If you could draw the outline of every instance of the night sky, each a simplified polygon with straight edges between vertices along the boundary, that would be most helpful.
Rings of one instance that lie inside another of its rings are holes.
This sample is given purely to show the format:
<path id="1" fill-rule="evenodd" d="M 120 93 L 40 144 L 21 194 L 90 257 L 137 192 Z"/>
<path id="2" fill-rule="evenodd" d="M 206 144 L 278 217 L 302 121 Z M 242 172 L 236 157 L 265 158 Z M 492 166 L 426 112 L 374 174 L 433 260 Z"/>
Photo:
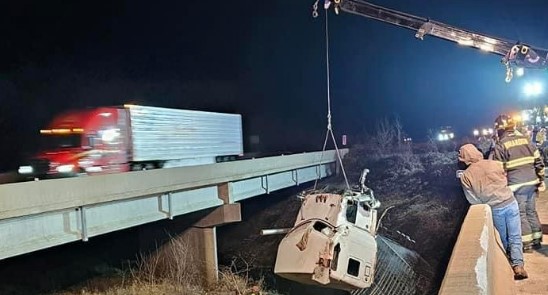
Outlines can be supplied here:
<path id="1" fill-rule="evenodd" d="M 243 115 L 246 135 L 260 135 L 264 148 L 289 151 L 321 149 L 326 125 L 326 90 L 323 10 L 318 20 L 311 17 L 312 0 L 286 1 L 134 1 L 13 1 L 0 7 L 0 130 L 3 134 L 0 170 L 17 165 L 16 161 L 33 150 L 38 131 L 56 114 L 67 109 L 122 104 L 128 102 L 157 106 L 239 113 Z M 428 129 L 450 124 L 461 134 L 470 133 L 474 126 L 491 124 L 498 113 L 518 108 L 523 101 L 522 87 L 526 80 L 537 79 L 546 82 L 548 74 L 541 72 L 527 75 L 508 84 L 504 83 L 504 69 L 499 57 L 428 36 L 422 42 L 414 38 L 414 32 L 346 13 L 336 16 L 330 13 L 333 121 L 336 135 L 349 134 L 355 142 L 366 132 L 373 132 L 375 121 L 385 116 L 399 115 L 406 131 L 414 138 L 424 138 Z M 498 1 L 478 0 L 416 1 L 378 0 L 374 3 L 467 29 L 548 48 L 547 1 Z"/>

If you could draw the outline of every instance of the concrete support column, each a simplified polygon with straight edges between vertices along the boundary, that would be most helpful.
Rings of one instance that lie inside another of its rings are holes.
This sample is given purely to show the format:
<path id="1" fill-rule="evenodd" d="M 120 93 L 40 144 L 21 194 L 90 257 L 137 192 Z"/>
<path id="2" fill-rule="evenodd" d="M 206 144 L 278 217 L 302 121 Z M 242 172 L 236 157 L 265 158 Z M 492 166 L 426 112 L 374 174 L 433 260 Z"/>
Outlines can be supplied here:
<path id="1" fill-rule="evenodd" d="M 218 270 L 217 245 L 216 228 L 221 225 L 241 221 L 241 208 L 239 203 L 230 203 L 231 187 L 228 183 L 218 184 L 218 198 L 222 200 L 224 204 L 212 210 L 206 212 L 193 214 L 191 219 L 190 215 L 186 217 L 179 217 L 170 222 L 169 228 L 165 226 L 159 227 L 150 227 L 141 230 L 140 243 L 142 248 L 145 244 L 149 250 L 154 243 L 159 241 L 161 246 L 158 249 L 155 255 L 159 255 L 160 268 L 165 267 L 178 267 L 182 265 L 173 265 L 173 263 L 181 263 L 181 259 L 186 262 L 184 267 L 190 267 L 186 271 L 197 274 L 205 279 L 203 283 L 210 285 L 216 283 L 219 277 Z"/>
<path id="2" fill-rule="evenodd" d="M 203 241 L 204 259 L 204 263 L 203 270 L 205 274 L 205 282 L 207 285 L 211 285 L 217 282 L 219 278 L 218 265 L 216 227 L 210 228 L 197 228 L 201 233 Z"/>
<path id="3" fill-rule="evenodd" d="M 210 227 L 204 228 L 192 227 L 183 234 L 181 238 L 188 242 L 189 249 L 193 249 L 192 254 L 192 262 L 197 266 L 197 270 L 204 275 L 204 282 L 207 286 L 215 283 L 219 280 L 218 273 L 217 244 L 216 235 L 216 227 Z"/>
<path id="4" fill-rule="evenodd" d="M 216 227 L 219 225 L 241 221 L 241 214 L 240 203 L 235 204 L 229 204 L 223 205 L 217 208 L 197 222 L 180 236 L 188 245 L 189 249 L 192 249 L 192 260 L 198 268 L 198 271 L 203 274 L 205 284 L 210 285 L 218 282 L 218 270 L 217 247 Z"/>

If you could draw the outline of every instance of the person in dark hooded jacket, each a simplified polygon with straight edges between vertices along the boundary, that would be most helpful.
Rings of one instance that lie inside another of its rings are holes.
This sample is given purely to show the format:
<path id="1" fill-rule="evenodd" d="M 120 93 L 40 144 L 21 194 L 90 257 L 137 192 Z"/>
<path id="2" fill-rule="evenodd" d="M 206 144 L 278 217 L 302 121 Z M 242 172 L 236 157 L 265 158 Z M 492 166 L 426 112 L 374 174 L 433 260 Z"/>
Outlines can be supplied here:
<path id="1" fill-rule="evenodd" d="M 500 235 L 504 249 L 509 256 L 515 279 L 526 279 L 528 275 L 524 268 L 520 215 L 518 204 L 508 184 L 505 172 L 500 162 L 492 160 L 487 160 L 483 158 L 483 154 L 472 144 L 465 144 L 459 150 L 459 161 L 467 166 L 466 170 L 460 174 L 460 180 L 466 197 L 470 204 L 486 204 L 490 206 L 493 216 L 494 225 Z"/>

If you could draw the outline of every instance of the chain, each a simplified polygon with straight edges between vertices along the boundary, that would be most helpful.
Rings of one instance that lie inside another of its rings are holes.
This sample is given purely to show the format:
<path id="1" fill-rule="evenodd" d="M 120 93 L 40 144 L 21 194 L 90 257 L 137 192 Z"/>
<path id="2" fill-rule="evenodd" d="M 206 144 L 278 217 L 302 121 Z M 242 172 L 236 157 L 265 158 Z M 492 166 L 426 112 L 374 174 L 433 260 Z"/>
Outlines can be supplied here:
<path id="1" fill-rule="evenodd" d="M 506 76 L 505 81 L 506 83 L 510 83 L 513 77 L 513 70 L 511 66 L 510 67 L 509 62 L 507 62 L 505 63 L 506 69 Z"/>
<path id="2" fill-rule="evenodd" d="M 317 18 L 318 16 L 318 4 L 319 0 L 316 0 L 312 7 L 313 7 L 313 9 L 312 14 L 313 18 Z"/>

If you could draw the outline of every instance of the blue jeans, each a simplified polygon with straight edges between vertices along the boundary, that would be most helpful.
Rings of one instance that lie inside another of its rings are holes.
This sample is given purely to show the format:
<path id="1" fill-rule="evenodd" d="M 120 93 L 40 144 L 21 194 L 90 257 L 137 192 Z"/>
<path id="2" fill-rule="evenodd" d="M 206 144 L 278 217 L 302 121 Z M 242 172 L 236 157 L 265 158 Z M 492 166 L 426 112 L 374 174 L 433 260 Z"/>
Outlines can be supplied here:
<path id="1" fill-rule="evenodd" d="M 512 267 L 517 265 L 524 266 L 521 232 L 521 228 L 520 213 L 517 201 L 514 200 L 511 204 L 501 208 L 492 208 L 493 219 L 495 227 L 499 233 L 501 239 L 505 250 L 510 256 L 510 260 Z"/>

